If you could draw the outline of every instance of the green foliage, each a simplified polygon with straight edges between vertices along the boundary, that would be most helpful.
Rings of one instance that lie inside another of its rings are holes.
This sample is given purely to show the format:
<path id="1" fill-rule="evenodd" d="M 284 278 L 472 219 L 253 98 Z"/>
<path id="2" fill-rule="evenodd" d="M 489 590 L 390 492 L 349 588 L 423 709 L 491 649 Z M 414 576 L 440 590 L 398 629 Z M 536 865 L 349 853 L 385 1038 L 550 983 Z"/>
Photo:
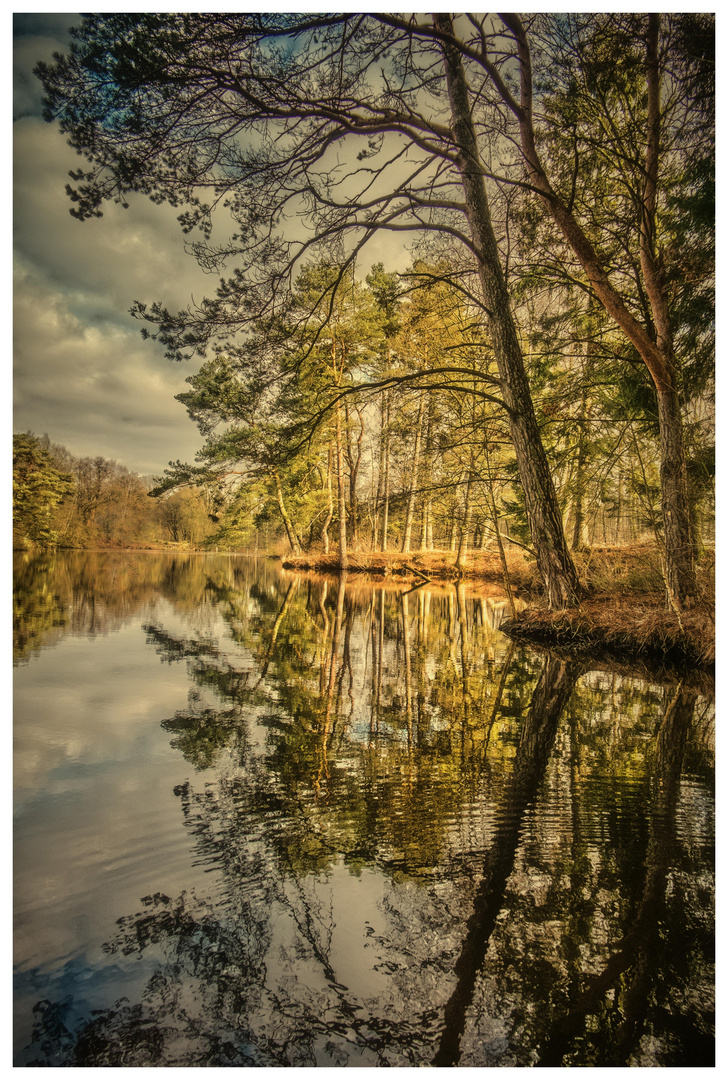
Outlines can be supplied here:
<path id="1" fill-rule="evenodd" d="M 441 544 L 454 522 L 464 523 L 466 479 L 475 471 L 473 520 L 482 524 L 490 512 L 487 488 L 523 539 L 524 511 L 492 362 L 490 328 L 495 312 L 484 312 L 477 279 L 485 255 L 473 241 L 438 22 L 389 14 L 87 14 L 74 32 L 70 53 L 36 69 L 45 88 L 45 109 L 88 163 L 69 189 L 76 217 L 98 216 L 105 202 L 139 192 L 176 207 L 191 252 L 218 281 L 213 295 L 181 312 L 139 302 L 133 310 L 175 361 L 197 353 L 204 361 L 179 399 L 206 439 L 195 465 L 176 464 L 159 484 L 159 493 L 190 483 L 208 490 L 219 536 L 250 543 L 256 523 L 277 523 L 291 546 L 326 544 L 333 522 L 353 538 L 367 517 L 376 543 L 386 498 L 392 539 L 404 534 L 416 501 L 424 520 L 439 517 Z M 631 316 L 659 346 L 652 290 L 646 284 L 645 253 L 648 249 L 664 296 L 686 422 L 693 516 L 708 515 L 714 352 L 714 17 L 707 13 L 670 13 L 659 20 L 660 148 L 654 216 L 646 211 L 647 57 L 648 15 L 586 12 L 530 15 L 526 31 L 533 64 L 537 146 L 547 178 Z M 508 16 L 471 16 L 453 24 L 482 171 L 493 176 L 493 209 L 511 301 L 517 310 L 530 387 L 559 500 L 575 537 L 611 527 L 619 540 L 625 514 L 659 529 L 660 510 L 651 498 L 660 452 L 654 384 L 634 345 L 597 308 L 594 281 L 533 191 L 522 189 L 523 159 L 509 153 L 517 122 L 516 35 Z M 377 230 L 415 236 L 417 258 L 408 275 L 392 274 L 378 261 L 362 284 L 355 276 L 358 254 Z M 222 220 L 231 233 L 212 244 L 212 222 Z"/>
<path id="2" fill-rule="evenodd" d="M 59 541 L 59 528 L 58 511 L 74 490 L 73 476 L 56 468 L 50 451 L 42 446 L 40 440 L 29 433 L 13 435 L 13 546 L 21 548 L 35 547 L 46 548 L 55 546 Z"/>

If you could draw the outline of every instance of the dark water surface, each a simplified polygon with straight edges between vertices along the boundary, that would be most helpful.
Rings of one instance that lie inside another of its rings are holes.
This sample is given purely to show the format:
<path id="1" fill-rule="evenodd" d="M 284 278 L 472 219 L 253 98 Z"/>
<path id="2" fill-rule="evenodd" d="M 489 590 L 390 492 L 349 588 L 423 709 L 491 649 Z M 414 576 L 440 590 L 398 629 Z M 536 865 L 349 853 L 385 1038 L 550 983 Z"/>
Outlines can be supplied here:
<path id="1" fill-rule="evenodd" d="M 711 691 L 693 679 L 636 678 L 514 645 L 497 630 L 506 608 L 498 591 L 450 585 L 417 588 L 350 576 L 341 580 L 290 574 L 271 561 L 222 556 L 70 553 L 16 564 L 15 781 L 15 1064 L 28 1066 L 696 1066 L 713 1064 L 714 898 L 714 715 Z"/>

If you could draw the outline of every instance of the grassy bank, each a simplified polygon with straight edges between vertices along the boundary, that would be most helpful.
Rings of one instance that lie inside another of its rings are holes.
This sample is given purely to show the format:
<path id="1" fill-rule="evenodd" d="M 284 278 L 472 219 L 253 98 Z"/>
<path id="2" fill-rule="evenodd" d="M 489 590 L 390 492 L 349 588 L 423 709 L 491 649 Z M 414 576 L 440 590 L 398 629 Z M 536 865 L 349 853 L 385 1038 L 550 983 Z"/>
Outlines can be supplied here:
<path id="1" fill-rule="evenodd" d="M 607 655 L 709 667 L 715 662 L 714 553 L 706 553 L 698 565 L 699 601 L 692 610 L 678 613 L 668 601 L 664 582 L 661 554 L 654 545 L 637 544 L 621 547 L 599 547 L 575 557 L 580 576 L 587 589 L 587 595 L 579 607 L 551 613 L 541 604 L 532 604 L 503 627 L 511 636 L 594 655 Z"/>
<path id="2" fill-rule="evenodd" d="M 481 551 L 471 553 L 462 569 L 455 566 L 455 556 L 447 551 L 423 551 L 404 554 L 396 552 L 358 552 L 348 553 L 348 570 L 352 572 L 362 572 L 379 576 L 398 576 L 418 578 L 456 580 L 464 578 L 503 583 L 504 574 L 497 552 Z M 282 560 L 285 568 L 337 573 L 340 568 L 338 553 L 324 554 L 315 552 L 296 556 L 287 554 Z M 508 558 L 509 575 L 513 586 L 529 591 L 537 587 L 537 577 L 534 567 L 523 554 L 517 552 Z"/>
<path id="3" fill-rule="evenodd" d="M 698 567 L 700 599 L 693 611 L 678 614 L 667 602 L 660 551 L 654 544 L 636 544 L 617 547 L 596 547 L 574 556 L 581 579 L 588 593 L 579 607 L 550 613 L 543 604 L 541 585 L 533 560 L 521 549 L 511 548 L 507 554 L 508 573 L 513 593 L 528 605 L 502 627 L 512 637 L 593 655 L 601 655 L 711 667 L 715 659 L 714 553 L 705 554 Z M 497 552 L 473 551 L 462 568 L 455 567 L 453 554 L 444 551 L 407 553 L 358 552 L 350 554 L 348 570 L 386 577 L 410 578 L 415 581 L 466 579 L 504 584 L 503 569 Z M 336 573 L 339 569 L 338 554 L 285 556 L 282 564 L 287 568 Z"/>
<path id="4" fill-rule="evenodd" d="M 627 597 L 599 596 L 586 599 L 579 608 L 557 612 L 531 607 L 519 613 L 501 627 L 509 636 L 591 656 L 612 656 L 616 658 L 664 662 L 675 665 L 688 664 L 709 668 L 715 659 L 715 630 L 713 616 L 700 609 L 679 615 L 667 608 L 661 597 L 644 596 L 634 600 Z"/>

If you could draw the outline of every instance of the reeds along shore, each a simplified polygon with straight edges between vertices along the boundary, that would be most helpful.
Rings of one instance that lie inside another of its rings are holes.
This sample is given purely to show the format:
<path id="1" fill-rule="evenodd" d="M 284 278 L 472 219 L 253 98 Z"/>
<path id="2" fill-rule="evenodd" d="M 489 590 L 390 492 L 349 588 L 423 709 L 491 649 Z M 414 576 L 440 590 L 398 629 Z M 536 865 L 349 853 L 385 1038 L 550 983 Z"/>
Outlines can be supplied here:
<path id="1" fill-rule="evenodd" d="M 710 668 L 715 660 L 714 551 L 705 552 L 698 567 L 700 599 L 692 610 L 678 613 L 667 600 L 659 548 L 648 544 L 636 544 L 617 547 L 596 547 L 573 555 L 587 595 L 579 607 L 550 613 L 540 599 L 541 586 L 535 563 L 521 550 L 510 549 L 506 558 L 511 589 L 529 606 L 515 614 L 502 628 L 512 636 L 575 651 L 607 654 Z M 470 579 L 504 584 L 504 571 L 497 552 L 473 551 L 463 566 L 457 567 L 452 553 L 440 551 L 406 553 L 358 552 L 349 553 L 346 570 L 384 576 L 406 576 L 418 581 Z M 338 553 L 311 553 L 282 559 L 285 568 L 337 573 L 341 569 Z"/>

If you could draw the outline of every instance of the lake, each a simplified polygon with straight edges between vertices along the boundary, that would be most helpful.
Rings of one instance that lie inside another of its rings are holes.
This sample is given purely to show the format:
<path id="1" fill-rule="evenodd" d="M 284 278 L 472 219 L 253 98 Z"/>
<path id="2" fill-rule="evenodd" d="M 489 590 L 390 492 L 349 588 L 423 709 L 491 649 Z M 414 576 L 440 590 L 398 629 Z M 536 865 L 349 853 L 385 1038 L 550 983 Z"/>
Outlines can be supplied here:
<path id="1" fill-rule="evenodd" d="M 21 1066 L 375 1066 L 708 1066 L 714 1063 L 714 706 L 711 681 L 694 673 L 632 672 L 516 645 L 497 629 L 509 611 L 502 591 L 472 583 L 414 585 L 350 574 L 340 579 L 289 573 L 276 561 L 226 555 L 73 552 L 15 559 L 14 883 L 15 1064 Z"/>

